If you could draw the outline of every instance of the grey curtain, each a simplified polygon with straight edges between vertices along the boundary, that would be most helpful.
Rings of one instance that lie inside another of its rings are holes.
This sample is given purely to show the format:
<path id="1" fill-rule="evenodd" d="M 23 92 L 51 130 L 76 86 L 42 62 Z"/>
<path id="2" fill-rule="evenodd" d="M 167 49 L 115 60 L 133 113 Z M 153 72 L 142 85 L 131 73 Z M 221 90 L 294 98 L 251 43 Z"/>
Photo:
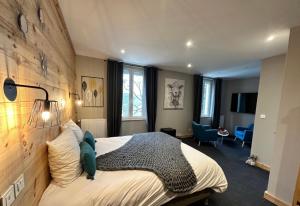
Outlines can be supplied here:
<path id="1" fill-rule="evenodd" d="M 193 121 L 200 123 L 201 112 L 202 96 L 203 80 L 203 76 L 201 75 L 195 75 L 193 76 L 194 92 L 194 100 L 193 117 Z"/>
<path id="2" fill-rule="evenodd" d="M 155 130 L 156 119 L 157 105 L 157 86 L 158 72 L 158 68 L 154 67 L 145 67 L 146 91 L 146 97 L 147 117 L 147 122 L 148 132 L 154 132 Z"/>
<path id="3" fill-rule="evenodd" d="M 222 84 L 222 79 L 215 79 L 215 89 L 214 110 L 213 118 L 212 123 L 212 127 L 214 128 L 218 128 L 219 126 L 220 116 L 221 100 Z"/>
<path id="4" fill-rule="evenodd" d="M 107 65 L 107 132 L 109 137 L 118 136 L 120 135 L 122 109 L 122 105 L 123 75 L 123 63 L 121 62 L 116 61 L 112 60 L 108 60 Z"/>

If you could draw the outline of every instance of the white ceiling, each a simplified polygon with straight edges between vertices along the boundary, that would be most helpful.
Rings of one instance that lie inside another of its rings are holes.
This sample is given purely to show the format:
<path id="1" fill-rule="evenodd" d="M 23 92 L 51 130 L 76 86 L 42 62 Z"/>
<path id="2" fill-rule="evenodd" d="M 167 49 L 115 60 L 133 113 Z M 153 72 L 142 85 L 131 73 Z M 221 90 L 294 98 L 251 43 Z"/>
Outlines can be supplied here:
<path id="1" fill-rule="evenodd" d="M 214 77 L 245 77 L 258 76 L 260 68 L 259 60 L 286 52 L 288 43 L 289 28 L 300 25 L 300 0 L 174 0 L 59 0 L 60 5 L 74 46 L 77 54 L 105 59 L 109 57 L 120 59 L 128 63 L 143 65 L 155 65 L 161 68 L 184 72 L 199 73 Z M 187 40 L 192 40 L 194 44 L 193 48 L 186 48 L 185 44 Z M 270 42 L 265 41 L 270 35 L 274 35 L 274 40 Z M 193 65 L 191 70 L 186 67 L 189 62 Z M 120 49 L 126 49 L 126 54 L 121 54 Z"/>

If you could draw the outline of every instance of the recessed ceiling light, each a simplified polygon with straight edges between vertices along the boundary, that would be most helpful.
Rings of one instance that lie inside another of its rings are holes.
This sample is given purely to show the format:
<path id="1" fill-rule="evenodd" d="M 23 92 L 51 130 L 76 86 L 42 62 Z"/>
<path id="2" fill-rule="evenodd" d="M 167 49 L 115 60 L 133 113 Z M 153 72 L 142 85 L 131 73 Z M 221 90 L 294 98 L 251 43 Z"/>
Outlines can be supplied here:
<path id="1" fill-rule="evenodd" d="M 189 68 L 192 68 L 192 64 L 188 63 L 190 64 L 187 64 L 188 69 Z"/>
<path id="2" fill-rule="evenodd" d="M 121 49 L 120 52 L 123 54 L 126 52 L 125 49 Z"/>
<path id="3" fill-rule="evenodd" d="M 193 42 L 190 40 L 186 42 L 186 47 L 190 48 L 191 47 L 193 46 Z"/>
<path id="4" fill-rule="evenodd" d="M 270 42 L 274 40 L 275 36 L 274 35 L 270 35 L 266 40 L 268 42 Z"/>

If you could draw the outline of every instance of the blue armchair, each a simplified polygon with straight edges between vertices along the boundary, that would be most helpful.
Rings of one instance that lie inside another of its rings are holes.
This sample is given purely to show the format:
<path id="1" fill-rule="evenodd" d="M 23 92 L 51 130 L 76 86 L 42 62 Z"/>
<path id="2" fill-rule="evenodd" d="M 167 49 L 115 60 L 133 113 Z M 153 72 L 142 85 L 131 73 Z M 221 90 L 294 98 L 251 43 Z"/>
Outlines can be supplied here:
<path id="1" fill-rule="evenodd" d="M 254 124 L 250 124 L 250 125 L 247 126 L 249 127 L 244 127 L 236 126 L 235 129 L 235 139 L 239 139 L 243 142 L 242 146 L 243 148 L 246 141 L 246 143 L 250 143 L 252 142 L 252 138 L 253 134 Z"/>
<path id="2" fill-rule="evenodd" d="M 199 141 L 199 147 L 201 142 L 208 142 L 212 141 L 214 142 L 214 146 L 216 147 L 216 143 L 218 138 L 217 129 L 211 129 L 211 127 L 207 125 L 202 125 L 197 123 L 193 121 L 192 125 L 193 133 L 194 138 Z"/>

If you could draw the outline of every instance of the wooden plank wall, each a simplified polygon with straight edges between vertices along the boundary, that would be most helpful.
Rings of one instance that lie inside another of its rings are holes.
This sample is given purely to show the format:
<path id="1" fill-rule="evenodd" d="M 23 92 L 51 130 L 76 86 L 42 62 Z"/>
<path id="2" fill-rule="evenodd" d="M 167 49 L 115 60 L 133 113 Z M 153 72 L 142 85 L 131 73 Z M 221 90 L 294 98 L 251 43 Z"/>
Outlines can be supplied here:
<path id="1" fill-rule="evenodd" d="M 56 137 L 59 133 L 59 128 L 57 127 L 42 129 L 32 129 L 27 127 L 26 123 L 34 101 L 37 98 L 44 98 L 42 91 L 19 88 L 16 102 L 9 102 L 4 96 L 2 87 L 4 79 L 9 76 L 18 83 L 34 85 L 39 85 L 47 89 L 51 99 L 56 100 L 65 99 L 65 107 L 61 109 L 61 118 L 62 122 L 66 121 L 70 118 L 76 119 L 74 103 L 69 98 L 69 91 L 74 91 L 75 75 L 75 54 L 59 8 L 57 0 L 0 0 L 0 82 L 1 86 L 0 90 L 0 191 L 1 195 L 23 172 L 25 176 L 25 188 L 14 203 L 14 205 L 37 205 L 43 192 L 49 183 L 50 180 L 48 166 L 46 140 L 50 140 Z M 20 32 L 17 25 L 17 17 L 19 10 L 24 13 L 29 23 L 27 35 Z M 48 60 L 48 75 L 44 77 L 40 64 L 40 52 L 44 52 Z M 43 7 L 45 23 L 44 27 L 39 21 L 37 14 L 37 2 Z"/>

